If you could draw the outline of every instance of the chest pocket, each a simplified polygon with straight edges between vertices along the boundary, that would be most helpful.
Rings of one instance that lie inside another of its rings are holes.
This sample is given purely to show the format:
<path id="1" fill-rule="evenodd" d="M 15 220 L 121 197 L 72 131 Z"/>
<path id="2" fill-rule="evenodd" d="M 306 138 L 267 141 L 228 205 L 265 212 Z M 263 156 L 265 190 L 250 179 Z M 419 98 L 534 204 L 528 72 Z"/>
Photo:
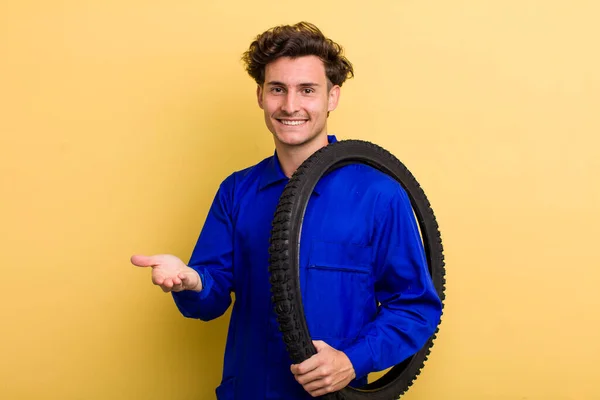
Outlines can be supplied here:
<path id="1" fill-rule="evenodd" d="M 311 246 L 304 278 L 301 282 L 304 310 L 310 334 L 314 340 L 341 339 L 356 337 L 369 315 L 375 311 L 375 305 L 372 276 L 372 248 L 353 244 L 314 241 Z"/>

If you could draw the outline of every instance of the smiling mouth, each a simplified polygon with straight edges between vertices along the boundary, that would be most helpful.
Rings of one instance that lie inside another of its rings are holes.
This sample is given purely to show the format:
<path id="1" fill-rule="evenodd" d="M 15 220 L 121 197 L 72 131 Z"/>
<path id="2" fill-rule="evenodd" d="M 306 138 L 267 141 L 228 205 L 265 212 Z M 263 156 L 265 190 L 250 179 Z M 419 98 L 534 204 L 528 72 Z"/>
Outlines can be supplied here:
<path id="1" fill-rule="evenodd" d="M 283 125 L 288 126 L 299 126 L 304 124 L 308 121 L 306 120 L 291 120 L 281 119 L 277 119 L 277 121 Z"/>

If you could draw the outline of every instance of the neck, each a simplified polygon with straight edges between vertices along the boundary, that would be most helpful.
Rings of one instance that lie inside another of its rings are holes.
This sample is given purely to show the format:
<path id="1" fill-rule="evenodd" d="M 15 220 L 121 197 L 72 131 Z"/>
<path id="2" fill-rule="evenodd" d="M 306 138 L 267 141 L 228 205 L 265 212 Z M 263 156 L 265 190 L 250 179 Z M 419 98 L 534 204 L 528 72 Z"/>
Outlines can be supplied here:
<path id="1" fill-rule="evenodd" d="M 292 146 L 281 143 L 276 138 L 275 143 L 278 159 L 283 172 L 289 179 L 302 163 L 318 150 L 327 145 L 328 143 L 327 135 L 319 135 L 319 136 L 304 144 L 297 146 Z"/>

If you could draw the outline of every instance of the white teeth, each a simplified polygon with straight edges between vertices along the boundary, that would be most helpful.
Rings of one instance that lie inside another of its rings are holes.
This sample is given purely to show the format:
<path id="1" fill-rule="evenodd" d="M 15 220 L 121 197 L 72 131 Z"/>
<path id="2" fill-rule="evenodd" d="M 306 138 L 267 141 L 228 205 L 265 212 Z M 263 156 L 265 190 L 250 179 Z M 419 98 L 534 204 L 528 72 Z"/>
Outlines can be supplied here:
<path id="1" fill-rule="evenodd" d="M 280 120 L 281 123 L 285 125 L 290 125 L 294 126 L 296 125 L 300 125 L 306 122 L 307 121 L 302 120 L 300 121 Z"/>

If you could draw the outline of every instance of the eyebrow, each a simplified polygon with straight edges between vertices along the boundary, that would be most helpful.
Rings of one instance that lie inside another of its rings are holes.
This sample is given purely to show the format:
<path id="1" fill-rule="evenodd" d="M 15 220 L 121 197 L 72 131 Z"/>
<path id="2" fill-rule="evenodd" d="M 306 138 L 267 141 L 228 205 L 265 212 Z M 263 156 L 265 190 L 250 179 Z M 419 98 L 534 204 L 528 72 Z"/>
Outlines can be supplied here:
<path id="1" fill-rule="evenodd" d="M 301 83 L 297 86 L 304 87 L 316 87 L 320 86 L 320 84 L 311 82 L 307 82 L 305 83 Z M 282 82 L 276 81 L 271 81 L 267 83 L 268 85 L 277 86 L 282 86 L 287 87 L 287 85 Z"/>

